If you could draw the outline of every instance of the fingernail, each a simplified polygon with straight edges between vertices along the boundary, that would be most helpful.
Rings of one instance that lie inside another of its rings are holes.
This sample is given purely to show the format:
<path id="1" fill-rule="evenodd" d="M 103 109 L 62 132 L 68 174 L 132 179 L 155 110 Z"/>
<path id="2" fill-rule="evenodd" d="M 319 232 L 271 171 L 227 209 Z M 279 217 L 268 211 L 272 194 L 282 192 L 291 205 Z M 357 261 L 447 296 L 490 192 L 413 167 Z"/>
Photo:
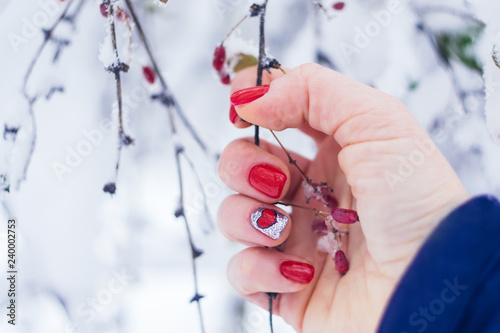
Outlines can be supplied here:
<path id="1" fill-rule="evenodd" d="M 231 105 L 229 114 L 229 118 L 231 122 L 231 123 L 235 124 L 236 120 L 237 122 L 238 114 L 236 112 L 234 105 Z"/>
<path id="2" fill-rule="evenodd" d="M 263 164 L 259 164 L 261 165 L 256 165 L 250 170 L 248 178 L 250 185 L 262 193 L 274 199 L 276 199 L 280 197 L 284 186 L 288 177 L 280 170 L 274 167 Z"/>
<path id="3" fill-rule="evenodd" d="M 256 229 L 269 237 L 273 239 L 279 239 L 280 236 L 285 227 L 289 223 L 289 218 L 285 215 L 278 212 L 274 210 L 265 208 L 259 208 L 252 212 L 250 217 L 251 225 Z"/>
<path id="4" fill-rule="evenodd" d="M 240 90 L 233 93 L 230 98 L 231 103 L 236 106 L 249 103 L 261 97 L 266 94 L 269 90 L 270 85 L 263 85 L 261 86 L 253 87 Z"/>
<path id="5" fill-rule="evenodd" d="M 314 267 L 310 264 L 292 261 L 283 261 L 280 266 L 280 273 L 286 278 L 299 283 L 304 284 L 309 284 L 312 280 L 314 276 Z"/>

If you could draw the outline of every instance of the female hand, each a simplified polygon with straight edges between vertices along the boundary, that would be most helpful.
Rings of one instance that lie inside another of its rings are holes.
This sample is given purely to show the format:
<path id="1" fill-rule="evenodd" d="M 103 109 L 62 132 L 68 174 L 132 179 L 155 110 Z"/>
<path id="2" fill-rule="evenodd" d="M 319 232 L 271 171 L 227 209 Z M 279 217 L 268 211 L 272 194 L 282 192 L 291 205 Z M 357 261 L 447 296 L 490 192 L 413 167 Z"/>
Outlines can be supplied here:
<path id="1" fill-rule="evenodd" d="M 256 147 L 251 138 L 233 141 L 222 154 L 219 166 L 219 176 L 232 189 L 240 193 L 227 198 L 219 210 L 220 229 L 228 238 L 250 246 L 232 258 L 228 266 L 228 278 L 233 287 L 245 298 L 265 308 L 269 301 L 265 292 L 279 292 L 274 304 L 275 314 L 280 315 L 299 332 L 374 332 L 398 280 L 435 226 L 454 208 L 468 199 L 468 194 L 448 163 L 402 103 L 385 94 L 338 73 L 313 64 L 306 64 L 293 69 L 284 75 L 276 71 L 264 74 L 264 81 L 270 83 L 270 90 L 261 97 L 252 101 L 259 93 L 241 93 L 235 111 L 233 118 L 236 126 L 245 127 L 254 124 L 277 131 L 298 127 L 314 139 L 319 150 L 312 161 L 291 152 L 297 163 L 314 182 L 327 182 L 341 207 L 357 210 L 360 222 L 349 226 L 349 235 L 342 238 L 342 247 L 350 263 L 350 270 L 343 277 L 336 269 L 331 256 L 317 250 L 317 237 L 311 230 L 314 213 L 295 207 L 280 236 L 279 231 L 289 215 L 271 204 L 280 201 L 306 206 L 301 177 L 280 148 L 265 142 Z M 262 216 L 263 209 L 273 209 L 282 215 L 281 224 L 269 233 L 275 240 L 251 225 L 251 215 Z M 231 85 L 233 92 L 256 85 L 255 67 L 239 73 Z M 321 204 L 311 200 L 310 207 L 321 208 Z"/>

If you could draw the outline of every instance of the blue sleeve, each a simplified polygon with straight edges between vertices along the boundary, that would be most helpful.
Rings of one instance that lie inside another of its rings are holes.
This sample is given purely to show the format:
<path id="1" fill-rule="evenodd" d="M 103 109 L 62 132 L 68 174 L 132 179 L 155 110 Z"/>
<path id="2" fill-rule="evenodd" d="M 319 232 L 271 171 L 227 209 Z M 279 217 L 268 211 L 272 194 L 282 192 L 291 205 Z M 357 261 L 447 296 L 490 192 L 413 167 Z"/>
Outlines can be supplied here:
<path id="1" fill-rule="evenodd" d="M 500 204 L 496 199 L 489 196 L 481 196 L 471 200 L 455 210 L 443 220 L 423 246 L 412 263 L 403 276 L 386 309 L 378 330 L 379 333 L 408 333 L 413 332 L 424 333 L 500 333 Z"/>

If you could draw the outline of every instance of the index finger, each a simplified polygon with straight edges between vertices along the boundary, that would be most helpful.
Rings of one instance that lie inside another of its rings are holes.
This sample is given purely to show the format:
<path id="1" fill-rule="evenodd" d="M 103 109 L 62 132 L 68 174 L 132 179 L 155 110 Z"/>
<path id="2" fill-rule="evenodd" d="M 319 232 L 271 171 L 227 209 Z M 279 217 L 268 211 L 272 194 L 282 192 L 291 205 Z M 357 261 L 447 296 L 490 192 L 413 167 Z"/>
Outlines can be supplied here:
<path id="1" fill-rule="evenodd" d="M 298 128 L 308 123 L 312 128 L 328 135 L 333 135 L 342 148 L 349 145 L 360 142 L 385 140 L 404 137 L 427 136 L 403 104 L 396 99 L 384 93 L 365 85 L 339 73 L 315 64 L 304 64 L 279 77 L 273 78 L 268 91 L 258 98 L 251 101 L 247 98 L 243 99 L 243 103 L 238 103 L 235 99 L 242 96 L 247 97 L 241 91 L 234 93 L 231 98 L 239 115 L 247 121 L 260 126 L 278 131 L 288 128 Z M 256 95 L 255 90 L 252 95 Z"/>

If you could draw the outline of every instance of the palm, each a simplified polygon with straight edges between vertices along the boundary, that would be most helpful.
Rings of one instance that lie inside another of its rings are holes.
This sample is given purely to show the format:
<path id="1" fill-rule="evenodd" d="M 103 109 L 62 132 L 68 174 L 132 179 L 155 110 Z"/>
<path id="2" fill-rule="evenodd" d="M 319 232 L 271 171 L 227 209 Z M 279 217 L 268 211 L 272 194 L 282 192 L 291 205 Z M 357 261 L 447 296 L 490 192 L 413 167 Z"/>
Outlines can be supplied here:
<path id="1" fill-rule="evenodd" d="M 341 208 L 357 209 L 362 222 L 349 226 L 349 237 L 343 239 L 343 248 L 350 262 L 350 271 L 344 276 L 340 276 L 330 255 L 319 252 L 316 248 L 317 237 L 311 231 L 311 223 L 315 216 L 309 211 L 295 207 L 292 217 L 294 224 L 292 231 L 283 248 L 285 252 L 303 257 L 316 267 L 316 277 L 306 289 L 297 293 L 281 294 L 276 312 L 296 328 L 308 332 L 334 331 L 347 332 L 371 332 L 375 330 L 385 305 L 398 279 L 424 239 L 433 228 L 437 210 L 448 202 L 438 202 L 428 206 L 428 212 L 414 207 L 422 207 L 422 203 L 439 194 L 442 186 L 449 190 L 449 178 L 441 176 L 449 171 L 432 169 L 416 171 L 413 177 L 400 184 L 403 190 L 395 191 L 389 187 L 386 178 L 379 176 L 394 163 L 390 154 L 373 154 L 378 149 L 397 152 L 409 144 L 403 139 L 387 143 L 367 142 L 344 150 L 339 156 L 340 148 L 331 136 L 321 143 L 317 156 L 307 167 L 307 175 L 314 181 L 326 181 L 332 188 Z M 299 188 L 293 196 L 293 204 L 304 205 L 304 192 Z M 433 180 L 435 185 L 422 190 L 415 186 L 423 176 L 426 182 Z M 373 152 L 360 159 L 363 154 L 350 154 L 350 150 L 361 150 Z M 322 205 L 312 199 L 311 206 L 321 209 Z M 346 173 L 339 167 L 339 160 Z M 410 197 L 406 196 L 401 193 L 410 193 Z M 349 182 L 358 185 L 350 187 Z"/>

